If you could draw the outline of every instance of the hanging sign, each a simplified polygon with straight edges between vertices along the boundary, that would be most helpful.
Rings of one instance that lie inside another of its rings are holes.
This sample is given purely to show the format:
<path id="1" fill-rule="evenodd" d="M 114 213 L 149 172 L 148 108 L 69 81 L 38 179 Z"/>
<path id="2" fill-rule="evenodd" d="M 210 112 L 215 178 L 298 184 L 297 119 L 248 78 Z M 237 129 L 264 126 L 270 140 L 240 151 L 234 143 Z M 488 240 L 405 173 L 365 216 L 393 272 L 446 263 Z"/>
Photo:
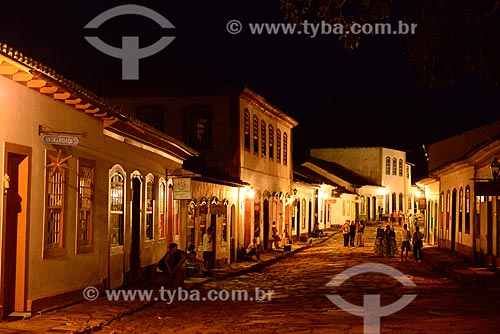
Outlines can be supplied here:
<path id="1" fill-rule="evenodd" d="M 78 144 L 79 140 L 78 138 L 73 136 L 57 135 L 44 135 L 43 138 L 44 143 L 48 144 L 57 145 L 71 146 L 75 146 Z"/>
<path id="2" fill-rule="evenodd" d="M 177 179 L 173 179 L 173 196 L 174 200 L 189 199 L 191 199 L 191 179 L 189 178 L 175 178 Z"/>

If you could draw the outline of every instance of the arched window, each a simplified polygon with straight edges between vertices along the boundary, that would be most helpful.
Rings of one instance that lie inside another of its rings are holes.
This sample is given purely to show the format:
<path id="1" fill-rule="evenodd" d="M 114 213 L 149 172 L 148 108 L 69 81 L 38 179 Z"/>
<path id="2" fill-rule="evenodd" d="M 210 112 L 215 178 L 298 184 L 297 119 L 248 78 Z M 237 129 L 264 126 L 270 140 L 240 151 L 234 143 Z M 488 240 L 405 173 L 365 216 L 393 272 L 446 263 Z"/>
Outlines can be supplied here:
<path id="1" fill-rule="evenodd" d="M 253 138 L 254 154 L 258 154 L 259 148 L 259 137 L 258 139 L 259 131 L 259 123 L 258 119 L 256 115 L 254 115 L 253 118 Z"/>
<path id="2" fill-rule="evenodd" d="M 264 158 L 266 155 L 267 147 L 267 143 L 266 138 L 267 140 L 267 130 L 266 123 L 263 119 L 261 122 L 261 154 Z"/>
<path id="3" fill-rule="evenodd" d="M 125 207 L 124 209 L 125 197 L 124 199 L 125 180 L 123 171 L 114 171 L 110 177 L 110 189 L 109 193 L 110 211 L 110 246 L 119 246 L 123 245 L 124 239 L 124 215 Z"/>
<path id="4" fill-rule="evenodd" d="M 283 165 L 287 166 L 287 154 L 288 150 L 287 143 L 287 134 L 285 131 L 283 134 Z"/>
<path id="5" fill-rule="evenodd" d="M 244 115 L 244 149 L 248 151 L 250 151 L 250 113 L 247 108 L 246 110 L 245 108 Z"/>
<path id="6" fill-rule="evenodd" d="M 276 134 L 277 138 L 276 145 L 276 161 L 279 163 L 281 163 L 281 134 L 280 129 L 276 129 Z"/>
<path id="7" fill-rule="evenodd" d="M 153 231 L 154 205 L 153 207 L 154 202 L 154 198 L 153 194 L 154 188 L 154 178 L 152 174 L 148 174 L 146 178 L 146 208 L 145 212 L 146 216 L 145 235 L 146 240 L 152 240 L 154 236 Z"/>
<path id="8" fill-rule="evenodd" d="M 392 174 L 393 175 L 397 175 L 397 159 L 395 158 L 393 158 Z"/>
<path id="9" fill-rule="evenodd" d="M 463 188 L 461 187 L 459 191 L 459 204 L 458 202 L 459 210 L 458 223 L 458 227 L 459 231 L 462 231 L 463 211 L 463 207 L 464 197 Z"/>
<path id="10" fill-rule="evenodd" d="M 467 185 L 466 187 L 465 194 L 465 233 L 470 234 L 470 218 L 471 214 L 470 205 L 470 186 Z"/>
<path id="11" fill-rule="evenodd" d="M 386 175 L 390 175 L 391 169 L 391 159 L 388 155 L 386 158 Z"/>
<path id="12" fill-rule="evenodd" d="M 274 159 L 274 129 L 272 125 L 269 125 L 269 157 L 270 159 Z"/>
<path id="13" fill-rule="evenodd" d="M 159 233 L 159 238 L 161 239 L 165 238 L 166 234 L 165 233 L 165 228 L 166 208 L 167 190 L 166 183 L 164 179 L 160 179 L 159 188 L 158 202 L 159 216 L 159 221 L 158 225 Z"/>
<path id="14" fill-rule="evenodd" d="M 399 159 L 398 174 L 398 175 L 402 177 L 403 175 L 403 159 Z"/>

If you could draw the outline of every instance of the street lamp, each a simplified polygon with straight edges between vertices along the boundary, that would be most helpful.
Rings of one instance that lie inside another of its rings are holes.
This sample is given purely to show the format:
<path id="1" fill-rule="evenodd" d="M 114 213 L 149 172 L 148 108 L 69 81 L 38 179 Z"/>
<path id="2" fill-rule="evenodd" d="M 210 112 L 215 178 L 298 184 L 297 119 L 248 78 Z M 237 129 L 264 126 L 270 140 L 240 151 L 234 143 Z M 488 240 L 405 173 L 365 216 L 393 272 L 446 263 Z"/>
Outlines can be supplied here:
<path id="1" fill-rule="evenodd" d="M 490 167 L 493 179 L 493 180 L 497 180 L 498 177 L 500 172 L 500 162 L 499 162 L 497 157 L 494 157 L 493 161 L 491 162 Z"/>

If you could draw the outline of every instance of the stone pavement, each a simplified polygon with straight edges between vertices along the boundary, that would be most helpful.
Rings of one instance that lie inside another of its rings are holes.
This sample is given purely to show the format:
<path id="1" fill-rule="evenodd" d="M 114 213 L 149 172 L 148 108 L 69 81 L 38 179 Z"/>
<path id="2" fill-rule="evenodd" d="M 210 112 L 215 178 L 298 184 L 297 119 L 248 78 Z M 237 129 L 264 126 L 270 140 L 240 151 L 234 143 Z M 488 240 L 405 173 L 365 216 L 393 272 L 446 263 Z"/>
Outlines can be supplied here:
<path id="1" fill-rule="evenodd" d="M 148 287 L 154 293 L 150 299 L 127 301 L 122 299 L 115 301 L 110 301 L 105 296 L 93 301 L 87 301 L 34 315 L 26 320 L 8 321 L 0 322 L 0 333 L 90 333 L 98 331 L 115 320 L 138 311 L 156 302 L 154 297 L 158 295 L 158 287 Z M 466 261 L 456 254 L 445 252 L 431 245 L 424 245 L 424 262 L 445 276 L 453 278 L 466 284 L 485 288 L 494 293 L 500 292 L 499 275 L 481 268 L 474 268 Z M 267 266 L 306 248 L 323 242 L 340 233 L 340 226 L 335 229 L 327 232 L 327 237 L 312 239 L 312 243 L 294 243 L 290 252 L 281 252 L 269 251 L 261 254 L 261 261 L 246 261 L 233 263 L 214 271 L 213 277 L 198 279 L 189 279 L 186 283 L 186 289 L 195 288 L 210 281 L 222 280 L 247 273 L 258 271 Z M 366 235 L 371 237 L 375 230 L 375 225 L 367 226 Z M 137 290 L 144 290 L 144 286 L 135 288 Z"/>

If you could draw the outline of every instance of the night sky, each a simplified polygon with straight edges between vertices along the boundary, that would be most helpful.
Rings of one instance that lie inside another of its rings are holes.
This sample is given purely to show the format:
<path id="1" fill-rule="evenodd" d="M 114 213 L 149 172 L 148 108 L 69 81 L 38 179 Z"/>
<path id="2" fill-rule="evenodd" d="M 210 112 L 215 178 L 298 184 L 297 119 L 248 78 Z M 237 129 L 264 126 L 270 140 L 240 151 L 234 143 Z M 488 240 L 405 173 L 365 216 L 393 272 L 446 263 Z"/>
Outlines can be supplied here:
<path id="1" fill-rule="evenodd" d="M 137 1 L 133 3 L 151 8 L 166 17 L 176 28 L 167 30 L 166 35 L 176 37 L 171 44 L 153 56 L 140 60 L 140 80 L 148 80 L 148 70 L 162 68 L 171 63 L 179 64 L 179 68 L 193 68 L 221 81 L 244 83 L 298 121 L 300 125 L 294 131 L 295 158 L 299 161 L 304 158 L 307 147 L 348 146 L 386 146 L 409 150 L 409 160 L 417 163 L 418 177 L 426 173 L 422 145 L 434 142 L 497 118 L 500 105 L 499 89 L 465 73 L 459 77 L 454 86 L 431 91 L 421 86 L 415 68 L 409 66 L 404 56 L 404 43 L 399 36 L 365 36 L 358 49 L 350 51 L 340 48 L 334 36 L 257 36 L 244 29 L 240 34 L 232 35 L 226 31 L 226 23 L 235 18 L 244 24 L 252 22 L 284 22 L 278 0 L 233 1 Z M 131 3 L 126 1 L 49 1 L 41 2 L 5 1 L 0 8 L 0 41 L 49 66 L 59 73 L 99 94 L 99 82 L 121 80 L 121 61 L 103 54 L 85 41 L 84 36 L 96 35 L 109 44 L 119 46 L 123 35 L 140 36 L 141 47 L 154 43 L 166 32 L 147 18 L 129 15 L 114 18 L 92 32 L 83 28 L 90 20 L 104 11 L 115 6 Z M 184 73 L 171 73 L 166 70 L 165 78 L 178 76 Z"/>

